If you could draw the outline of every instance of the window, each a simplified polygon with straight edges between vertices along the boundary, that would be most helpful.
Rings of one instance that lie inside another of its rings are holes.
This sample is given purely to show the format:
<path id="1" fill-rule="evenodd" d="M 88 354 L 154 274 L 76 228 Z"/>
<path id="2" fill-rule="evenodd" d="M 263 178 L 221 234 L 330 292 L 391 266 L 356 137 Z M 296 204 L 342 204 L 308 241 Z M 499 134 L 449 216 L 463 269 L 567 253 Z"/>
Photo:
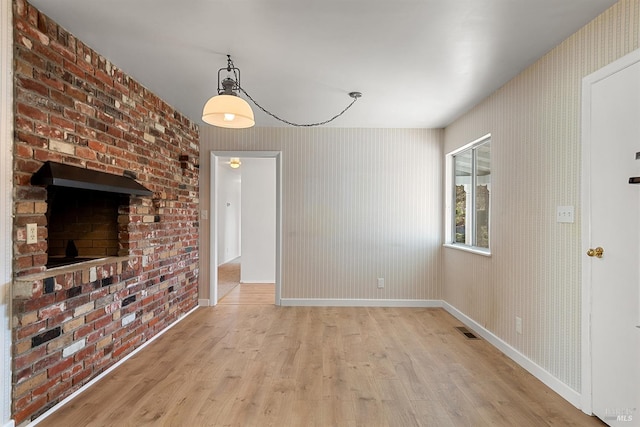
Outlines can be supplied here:
<path id="1" fill-rule="evenodd" d="M 450 207 L 450 229 L 448 241 L 454 245 L 462 245 L 488 253 L 490 240 L 490 197 L 491 189 L 490 134 L 456 151 L 449 154 L 449 167 L 451 171 L 450 199 L 448 203 Z"/>

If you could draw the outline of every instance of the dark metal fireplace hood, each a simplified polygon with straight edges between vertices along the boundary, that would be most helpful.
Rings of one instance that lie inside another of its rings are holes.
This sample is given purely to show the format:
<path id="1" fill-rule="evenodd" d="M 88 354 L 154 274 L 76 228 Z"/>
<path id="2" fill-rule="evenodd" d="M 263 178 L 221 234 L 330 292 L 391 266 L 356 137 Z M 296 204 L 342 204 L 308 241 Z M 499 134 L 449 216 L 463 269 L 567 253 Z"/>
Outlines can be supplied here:
<path id="1" fill-rule="evenodd" d="M 53 186 L 84 189 L 131 195 L 150 196 L 154 193 L 137 182 L 132 178 L 74 166 L 48 161 L 31 177 L 31 185 Z"/>

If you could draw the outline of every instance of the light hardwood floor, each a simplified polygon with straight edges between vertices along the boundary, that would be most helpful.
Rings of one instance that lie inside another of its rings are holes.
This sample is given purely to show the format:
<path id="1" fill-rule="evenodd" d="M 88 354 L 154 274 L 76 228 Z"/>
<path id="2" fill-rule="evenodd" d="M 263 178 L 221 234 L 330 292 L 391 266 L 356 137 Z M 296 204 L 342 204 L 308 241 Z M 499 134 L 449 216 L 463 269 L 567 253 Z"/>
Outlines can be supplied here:
<path id="1" fill-rule="evenodd" d="M 239 257 L 218 267 L 218 291 L 219 299 L 218 304 L 275 304 L 275 284 L 240 284 L 241 258 Z"/>
<path id="2" fill-rule="evenodd" d="M 240 284 L 234 288 L 223 298 L 217 304 L 238 304 L 242 305 L 253 304 L 275 304 L 275 284 Z"/>
<path id="3" fill-rule="evenodd" d="M 237 258 L 219 266 L 218 267 L 218 299 L 220 300 L 239 285 L 240 281 L 241 259 L 240 257 Z"/>
<path id="4" fill-rule="evenodd" d="M 582 413 L 483 340 L 467 340 L 455 327 L 461 324 L 442 309 L 406 308 L 341 308 L 222 304 L 215 307 L 200 308 L 87 391 L 41 422 L 40 426 L 401 426 L 600 426 L 600 421 Z"/>

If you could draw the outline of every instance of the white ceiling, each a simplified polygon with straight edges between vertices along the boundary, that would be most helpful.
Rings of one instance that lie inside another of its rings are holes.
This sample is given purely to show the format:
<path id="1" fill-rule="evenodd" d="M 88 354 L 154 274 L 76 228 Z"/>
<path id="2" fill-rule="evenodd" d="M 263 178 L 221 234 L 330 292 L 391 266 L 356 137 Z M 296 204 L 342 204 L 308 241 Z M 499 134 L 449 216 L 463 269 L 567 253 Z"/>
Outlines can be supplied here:
<path id="1" fill-rule="evenodd" d="M 304 123 L 324 121 L 340 111 L 351 101 L 348 92 L 360 91 L 364 96 L 344 115 L 330 125 L 338 127 L 368 127 L 429 128 L 446 126 L 611 5 L 615 0 L 185 0 L 30 0 L 34 5 L 83 41 L 190 118 L 201 123 L 202 106 L 216 91 L 218 69 L 226 66 L 226 53 L 231 54 L 236 66 L 241 69 L 242 87 L 264 107 L 290 121 Z M 278 122 L 254 108 L 257 126 L 280 126 Z"/>

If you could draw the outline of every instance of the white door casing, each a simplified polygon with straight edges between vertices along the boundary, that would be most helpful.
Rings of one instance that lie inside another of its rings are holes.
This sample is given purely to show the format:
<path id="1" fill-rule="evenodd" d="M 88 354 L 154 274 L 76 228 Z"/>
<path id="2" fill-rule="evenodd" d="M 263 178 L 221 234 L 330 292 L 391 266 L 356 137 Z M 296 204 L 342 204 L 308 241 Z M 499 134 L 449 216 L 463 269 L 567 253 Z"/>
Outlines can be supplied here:
<path id="1" fill-rule="evenodd" d="M 210 154 L 210 163 L 211 167 L 210 180 L 210 214 L 209 218 L 210 224 L 210 234 L 209 238 L 210 258 L 209 303 L 212 306 L 217 305 L 218 299 L 217 286 L 218 282 L 217 267 L 218 252 L 217 243 L 218 229 L 217 225 L 218 221 L 217 215 L 218 209 L 218 187 L 218 157 L 270 158 L 274 158 L 276 163 L 276 244 L 275 289 L 275 305 L 281 305 L 282 238 L 282 174 L 281 170 L 282 158 L 282 153 L 279 151 L 212 151 Z"/>
<path id="2" fill-rule="evenodd" d="M 640 331 L 640 240 L 640 186 L 627 183 L 630 176 L 640 176 L 640 160 L 636 160 L 636 153 L 640 151 L 640 50 L 628 55 L 583 79 L 582 148 L 583 159 L 582 192 L 582 240 L 584 249 L 582 274 L 582 410 L 587 413 L 593 413 L 610 425 L 640 425 Z M 587 249 L 604 248 L 603 258 L 586 256 Z"/>

